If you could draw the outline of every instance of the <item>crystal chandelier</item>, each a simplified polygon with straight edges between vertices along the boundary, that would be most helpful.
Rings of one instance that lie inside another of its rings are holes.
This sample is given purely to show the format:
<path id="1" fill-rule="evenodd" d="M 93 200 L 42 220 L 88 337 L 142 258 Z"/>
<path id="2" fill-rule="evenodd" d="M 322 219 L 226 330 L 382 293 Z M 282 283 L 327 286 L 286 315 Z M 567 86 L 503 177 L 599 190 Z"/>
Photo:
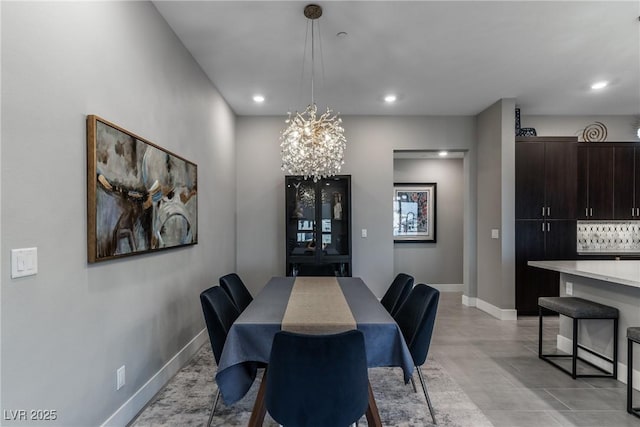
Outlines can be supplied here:
<path id="1" fill-rule="evenodd" d="M 312 177 L 315 183 L 321 178 L 333 176 L 339 173 L 344 162 L 343 158 L 346 145 L 346 140 L 339 113 L 334 115 L 332 110 L 327 108 L 326 112 L 318 116 L 317 109 L 314 99 L 314 43 L 314 21 L 322 15 L 322 9 L 319 5 L 310 4 L 305 7 L 304 12 L 305 17 L 311 21 L 311 104 L 301 113 L 290 113 L 286 121 L 287 127 L 281 132 L 280 141 L 282 160 L 282 170 L 293 175 L 301 175 L 307 178 Z"/>

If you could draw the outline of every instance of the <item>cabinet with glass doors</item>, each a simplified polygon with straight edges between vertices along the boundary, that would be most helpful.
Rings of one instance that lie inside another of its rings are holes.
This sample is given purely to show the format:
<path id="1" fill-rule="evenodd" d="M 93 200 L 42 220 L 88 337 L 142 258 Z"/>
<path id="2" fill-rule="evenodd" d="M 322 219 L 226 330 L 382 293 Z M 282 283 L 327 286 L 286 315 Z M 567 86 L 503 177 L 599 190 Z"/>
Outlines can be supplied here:
<path id="1" fill-rule="evenodd" d="M 351 177 L 347 175 L 340 175 L 314 181 L 300 176 L 285 176 L 286 222 L 286 275 L 291 276 L 325 276 L 329 275 L 342 276 L 352 276 L 351 257 Z"/>

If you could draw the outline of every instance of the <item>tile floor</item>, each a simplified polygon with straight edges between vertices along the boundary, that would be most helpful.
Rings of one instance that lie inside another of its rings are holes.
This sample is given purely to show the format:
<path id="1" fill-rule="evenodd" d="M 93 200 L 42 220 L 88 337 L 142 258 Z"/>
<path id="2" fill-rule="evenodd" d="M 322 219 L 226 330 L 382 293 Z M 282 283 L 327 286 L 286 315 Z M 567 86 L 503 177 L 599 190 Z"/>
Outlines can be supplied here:
<path id="1" fill-rule="evenodd" d="M 549 427 L 566 426 L 597 427 L 640 426 L 640 419 L 626 413 L 626 384 L 612 379 L 574 379 L 537 357 L 538 317 L 521 317 L 516 321 L 501 321 L 475 308 L 462 306 L 460 293 L 442 293 L 438 311 L 436 327 L 430 351 L 496 427 Z M 553 347 L 557 329 L 557 318 L 545 318 L 545 337 L 550 339 L 548 345 Z M 635 402 L 640 402 L 640 393 L 634 395 Z"/>

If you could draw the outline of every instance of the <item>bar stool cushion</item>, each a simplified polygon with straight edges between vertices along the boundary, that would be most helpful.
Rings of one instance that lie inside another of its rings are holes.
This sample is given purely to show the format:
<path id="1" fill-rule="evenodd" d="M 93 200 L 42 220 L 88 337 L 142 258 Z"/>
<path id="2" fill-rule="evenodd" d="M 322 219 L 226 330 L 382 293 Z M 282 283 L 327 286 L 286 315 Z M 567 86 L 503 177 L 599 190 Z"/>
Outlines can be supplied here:
<path id="1" fill-rule="evenodd" d="M 640 343 L 640 327 L 631 327 L 627 328 L 627 337 L 633 341 Z"/>
<path id="2" fill-rule="evenodd" d="M 538 305 L 542 307 L 572 318 L 585 319 L 611 319 L 618 318 L 619 314 L 617 308 L 576 297 L 539 297 Z"/>

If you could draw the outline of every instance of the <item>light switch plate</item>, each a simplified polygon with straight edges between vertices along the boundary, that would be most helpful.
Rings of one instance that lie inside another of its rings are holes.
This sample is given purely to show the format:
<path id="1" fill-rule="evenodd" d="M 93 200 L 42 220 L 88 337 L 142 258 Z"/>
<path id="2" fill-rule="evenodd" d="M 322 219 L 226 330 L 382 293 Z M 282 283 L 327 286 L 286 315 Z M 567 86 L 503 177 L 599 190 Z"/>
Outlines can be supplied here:
<path id="1" fill-rule="evenodd" d="M 117 369 L 116 374 L 116 390 L 118 390 L 122 388 L 126 383 L 125 369 L 125 365 L 124 365 Z"/>
<path id="2" fill-rule="evenodd" d="M 491 238 L 494 239 L 499 239 L 499 229 L 492 229 L 491 232 Z"/>
<path id="3" fill-rule="evenodd" d="M 363 238 L 367 238 L 367 229 L 362 229 L 361 232 L 361 237 Z"/>
<path id="4" fill-rule="evenodd" d="M 16 278 L 34 275 L 38 273 L 37 250 L 37 246 L 32 248 L 12 249 L 11 252 L 11 277 Z"/>

